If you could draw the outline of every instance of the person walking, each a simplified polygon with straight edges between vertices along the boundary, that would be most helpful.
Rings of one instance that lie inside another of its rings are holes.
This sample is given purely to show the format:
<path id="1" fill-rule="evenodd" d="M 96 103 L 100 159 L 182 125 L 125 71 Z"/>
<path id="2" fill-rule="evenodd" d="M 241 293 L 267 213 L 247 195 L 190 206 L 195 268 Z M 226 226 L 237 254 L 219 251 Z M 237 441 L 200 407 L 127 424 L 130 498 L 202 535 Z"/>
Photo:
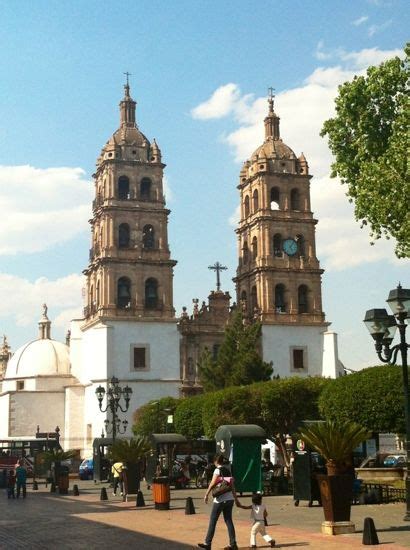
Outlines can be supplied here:
<path id="1" fill-rule="evenodd" d="M 20 496 L 20 494 L 22 490 L 22 493 L 23 499 L 27 498 L 26 497 L 26 490 L 27 472 L 26 468 L 24 466 L 23 460 L 19 460 L 18 465 L 15 471 L 16 479 L 16 485 L 17 489 L 16 494 L 17 500 Z"/>
<path id="2" fill-rule="evenodd" d="M 15 496 L 15 489 L 16 479 L 15 472 L 12 468 L 8 473 L 7 480 L 7 493 L 8 499 L 13 498 L 14 500 Z"/>
<path id="3" fill-rule="evenodd" d="M 250 538 L 250 548 L 256 548 L 256 534 L 260 533 L 265 541 L 269 543 L 271 547 L 275 547 L 275 541 L 266 533 L 265 524 L 267 516 L 267 511 L 265 506 L 262 502 L 262 495 L 255 493 L 252 497 L 252 505 L 248 506 L 244 506 L 237 500 L 237 507 L 244 509 L 251 509 L 251 518 L 253 521 Z"/>
<path id="4" fill-rule="evenodd" d="M 198 547 L 210 550 L 215 531 L 216 525 L 222 512 L 227 527 L 229 538 L 229 546 L 225 547 L 225 550 L 238 550 L 234 525 L 232 519 L 233 504 L 237 501 L 237 497 L 234 485 L 234 480 L 227 466 L 223 455 L 217 455 L 214 461 L 215 469 L 204 498 L 205 503 L 207 503 L 211 491 L 214 498 L 210 518 L 208 530 L 204 543 L 198 543 Z"/>
<path id="5" fill-rule="evenodd" d="M 118 487 L 120 487 L 120 494 L 123 495 L 123 489 L 122 472 L 124 468 L 124 464 L 121 462 L 115 462 L 112 467 L 111 472 L 113 476 L 113 496 L 116 496 L 116 492 Z"/>

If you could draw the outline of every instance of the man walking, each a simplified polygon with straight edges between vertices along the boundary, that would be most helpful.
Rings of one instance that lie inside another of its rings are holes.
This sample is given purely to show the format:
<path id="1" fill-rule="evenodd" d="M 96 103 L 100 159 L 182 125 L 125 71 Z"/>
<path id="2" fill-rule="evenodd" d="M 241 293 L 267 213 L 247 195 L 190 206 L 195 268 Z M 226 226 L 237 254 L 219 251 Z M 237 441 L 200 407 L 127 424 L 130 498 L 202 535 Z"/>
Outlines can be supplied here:
<path id="1" fill-rule="evenodd" d="M 26 490 L 27 472 L 26 468 L 24 466 L 23 460 L 19 460 L 18 465 L 15 471 L 16 481 L 16 485 L 17 489 L 16 494 L 17 499 L 19 498 L 21 490 L 22 490 L 23 499 L 26 498 Z"/>

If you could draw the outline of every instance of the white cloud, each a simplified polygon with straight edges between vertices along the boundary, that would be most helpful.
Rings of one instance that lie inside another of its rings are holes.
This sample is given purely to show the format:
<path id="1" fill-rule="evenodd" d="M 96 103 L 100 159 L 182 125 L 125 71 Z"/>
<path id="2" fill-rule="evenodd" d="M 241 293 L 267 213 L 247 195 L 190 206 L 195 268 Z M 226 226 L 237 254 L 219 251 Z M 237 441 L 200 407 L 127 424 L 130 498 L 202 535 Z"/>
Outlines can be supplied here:
<path id="1" fill-rule="evenodd" d="M 375 34 L 384 30 L 389 27 L 392 23 L 392 19 L 389 20 L 379 25 L 375 24 L 371 25 L 368 29 L 368 36 L 371 37 Z"/>
<path id="2" fill-rule="evenodd" d="M 369 18 L 368 16 L 362 16 L 352 21 L 352 24 L 355 26 L 359 26 L 366 22 Z"/>
<path id="3" fill-rule="evenodd" d="M 174 198 L 174 193 L 173 195 L 172 189 L 170 185 L 169 180 L 167 176 L 164 176 L 163 179 L 163 191 L 167 202 L 173 202 Z"/>
<path id="4" fill-rule="evenodd" d="M 91 182 L 84 178 L 84 171 L 79 168 L 71 168 L 65 167 L 41 169 L 30 166 L 6 166 L 0 165 L 0 207 L 2 214 L 0 221 L 0 255 L 10 254 L 39 252 L 59 243 L 70 240 L 82 231 L 87 231 L 87 221 L 90 216 L 90 207 L 93 194 L 93 187 Z"/>
<path id="5" fill-rule="evenodd" d="M 319 221 L 317 238 L 318 248 L 318 255 L 324 267 L 330 270 L 340 270 L 364 263 L 369 263 L 383 260 L 404 265 L 394 258 L 394 241 L 378 240 L 374 246 L 369 246 L 369 235 L 366 229 L 361 230 L 359 223 L 354 220 L 353 207 L 345 196 L 345 190 L 337 179 L 330 179 L 329 174 L 332 160 L 326 139 L 321 138 L 319 134 L 324 121 L 334 114 L 334 100 L 337 94 L 338 86 L 347 80 L 351 80 L 355 74 L 363 74 L 369 65 L 379 63 L 396 55 L 402 55 L 401 50 L 391 50 L 385 51 L 374 48 L 353 52 L 347 52 L 343 50 L 333 50 L 330 56 L 338 58 L 338 64 L 330 67 L 318 67 L 305 80 L 301 86 L 278 93 L 275 99 L 275 110 L 281 118 L 281 135 L 285 143 L 289 144 L 298 156 L 303 151 L 308 161 L 311 173 L 315 176 L 312 182 L 312 206 Z M 228 85 L 237 92 L 230 99 L 229 109 L 225 109 L 225 115 L 229 113 L 238 124 L 237 128 L 220 137 L 231 149 L 237 162 L 242 162 L 247 159 L 263 140 L 263 120 L 267 112 L 266 98 L 256 98 L 251 95 L 242 95 L 237 84 Z M 221 86 L 212 95 L 210 99 L 200 105 L 208 105 L 226 86 Z M 231 225 L 235 224 L 239 214 L 237 209 L 228 220 Z M 318 51 L 323 51 L 324 45 L 322 41 L 318 46 Z"/>
<path id="6" fill-rule="evenodd" d="M 191 114 L 193 118 L 205 120 L 207 119 L 220 118 L 230 114 L 234 106 L 238 101 L 240 97 L 240 91 L 237 85 L 232 83 L 229 83 L 218 88 L 207 101 L 200 104 L 191 111 Z"/>
<path id="7" fill-rule="evenodd" d="M 41 305 L 46 302 L 50 307 L 49 314 L 50 320 L 55 314 L 56 318 L 55 326 L 68 327 L 68 322 L 72 318 L 81 316 L 82 296 L 81 290 L 84 285 L 84 276 L 73 274 L 51 281 L 44 276 L 32 282 L 27 279 L 4 273 L 0 273 L 0 318 L 6 319 L 8 324 L 12 322 L 21 327 L 32 325 L 41 317 Z"/>

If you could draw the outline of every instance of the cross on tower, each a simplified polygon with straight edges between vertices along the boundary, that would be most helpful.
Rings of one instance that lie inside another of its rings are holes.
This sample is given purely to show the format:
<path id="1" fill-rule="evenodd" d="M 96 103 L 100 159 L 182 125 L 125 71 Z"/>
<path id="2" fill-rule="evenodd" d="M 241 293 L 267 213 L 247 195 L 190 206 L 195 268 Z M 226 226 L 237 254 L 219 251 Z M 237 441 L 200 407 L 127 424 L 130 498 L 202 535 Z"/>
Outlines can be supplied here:
<path id="1" fill-rule="evenodd" d="M 274 93 L 275 89 L 273 87 L 269 87 L 268 90 L 268 100 L 270 111 L 270 112 L 273 111 L 274 99 L 275 95 Z"/>
<path id="2" fill-rule="evenodd" d="M 122 73 L 125 75 L 126 75 L 126 86 L 129 86 L 129 76 L 131 76 L 131 73 L 127 72 Z"/>
<path id="3" fill-rule="evenodd" d="M 226 266 L 224 266 L 217 261 L 213 266 L 209 266 L 208 269 L 215 271 L 217 276 L 217 291 L 219 291 L 221 286 L 220 279 L 220 272 L 228 269 Z"/>

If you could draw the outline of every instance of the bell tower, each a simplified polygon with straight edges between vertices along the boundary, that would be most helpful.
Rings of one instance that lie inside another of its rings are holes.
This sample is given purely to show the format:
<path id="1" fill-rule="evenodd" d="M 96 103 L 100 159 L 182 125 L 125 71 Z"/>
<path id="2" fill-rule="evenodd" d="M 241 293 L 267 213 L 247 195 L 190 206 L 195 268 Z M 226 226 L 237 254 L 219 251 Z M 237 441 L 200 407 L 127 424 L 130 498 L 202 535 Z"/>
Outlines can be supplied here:
<path id="1" fill-rule="evenodd" d="M 238 300 L 248 318 L 261 320 L 262 326 L 264 360 L 273 360 L 275 372 L 284 375 L 289 373 L 289 358 L 292 372 L 302 364 L 302 371 L 312 373 L 312 368 L 307 369 L 307 355 L 316 357 L 317 368 L 322 368 L 318 360 L 319 352 L 323 347 L 319 335 L 324 333 L 328 326 L 322 309 L 321 286 L 321 276 L 323 272 L 316 257 L 315 228 L 317 221 L 312 214 L 310 200 L 310 178 L 308 164 L 303 154 L 298 157 L 280 138 L 280 119 L 274 110 L 274 97 L 271 89 L 268 101 L 269 108 L 265 121 L 265 141 L 243 165 L 238 186 L 240 194 L 240 221 L 237 229 L 239 262 L 235 279 Z M 305 350 L 305 356 L 300 361 L 294 357 L 293 349 Z M 317 349 L 308 350 L 314 339 Z"/>
<path id="2" fill-rule="evenodd" d="M 120 126 L 103 148 L 97 162 L 97 169 L 94 175 L 95 195 L 91 225 L 91 243 L 89 264 L 83 273 L 87 276 L 85 317 L 86 325 L 100 319 L 168 320 L 174 318 L 173 297 L 173 268 L 176 263 L 170 256 L 167 229 L 169 211 L 166 207 L 163 189 L 163 171 L 165 166 L 162 162 L 160 149 L 154 139 L 151 144 L 136 124 L 136 103 L 131 97 L 127 73 L 127 81 L 124 87 L 124 96 L 120 103 Z"/>

